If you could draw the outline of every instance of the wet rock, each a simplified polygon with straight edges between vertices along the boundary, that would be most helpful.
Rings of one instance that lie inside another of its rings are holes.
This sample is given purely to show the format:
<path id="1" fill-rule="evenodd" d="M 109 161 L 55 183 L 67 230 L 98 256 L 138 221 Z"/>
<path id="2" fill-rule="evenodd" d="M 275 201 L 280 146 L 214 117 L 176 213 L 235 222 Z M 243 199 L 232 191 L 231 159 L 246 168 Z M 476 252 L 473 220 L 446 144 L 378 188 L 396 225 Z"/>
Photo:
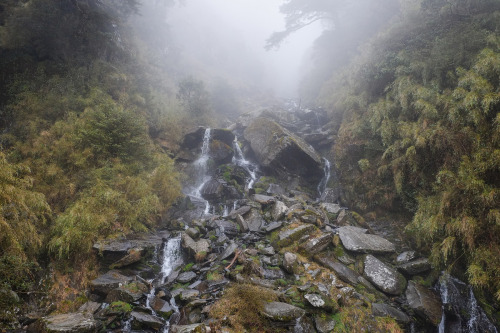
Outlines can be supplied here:
<path id="1" fill-rule="evenodd" d="M 198 229 L 194 228 L 189 228 L 185 231 L 193 240 L 197 240 L 200 236 L 200 231 Z"/>
<path id="2" fill-rule="evenodd" d="M 181 239 L 182 247 L 188 250 L 189 253 L 196 258 L 200 259 L 205 257 L 210 251 L 210 245 L 209 241 L 205 239 L 201 239 L 197 241 L 195 241 L 186 233 L 182 233 L 181 235 Z"/>
<path id="3" fill-rule="evenodd" d="M 250 206 L 242 206 L 236 210 L 232 210 L 229 214 L 229 216 L 231 219 L 235 219 L 237 215 L 244 215 L 250 211 L 252 207 Z"/>
<path id="4" fill-rule="evenodd" d="M 320 208 L 330 214 L 337 214 L 339 213 L 341 209 L 340 205 L 332 203 L 328 203 L 324 202 L 320 204 Z"/>
<path id="5" fill-rule="evenodd" d="M 172 296 L 174 297 L 176 301 L 185 304 L 197 299 L 200 294 L 199 290 L 193 289 L 177 289 L 172 292 Z"/>
<path id="6" fill-rule="evenodd" d="M 269 205 L 275 202 L 275 198 L 271 196 L 269 196 L 258 194 L 254 194 L 253 197 L 254 200 L 262 205 Z"/>
<path id="7" fill-rule="evenodd" d="M 105 302 L 110 303 L 117 301 L 123 301 L 121 302 L 131 303 L 136 301 L 140 299 L 143 295 L 143 294 L 148 292 L 147 286 L 141 283 L 134 282 L 129 284 L 128 284 L 112 290 L 107 294 Z"/>
<path id="8" fill-rule="evenodd" d="M 383 317 L 390 317 L 401 323 L 406 323 L 410 322 L 410 318 L 405 313 L 398 309 L 383 303 L 373 303 L 372 306 L 372 312 L 374 316 Z"/>
<path id="9" fill-rule="evenodd" d="M 283 260 L 283 267 L 288 273 L 293 274 L 297 271 L 297 256 L 294 254 L 290 252 L 286 252 L 284 255 Z"/>
<path id="10" fill-rule="evenodd" d="M 51 332 L 55 333 L 58 332 L 65 333 L 69 332 L 74 333 L 90 333 L 97 332 L 99 328 L 98 324 L 91 315 L 78 312 L 76 313 L 61 314 L 44 317 L 36 324 L 37 330 L 40 332 Z"/>
<path id="11" fill-rule="evenodd" d="M 119 287 L 120 285 L 125 284 L 133 280 L 133 278 L 125 276 L 116 271 L 110 271 L 89 282 L 92 291 L 101 294 L 106 295 L 112 290 Z"/>
<path id="12" fill-rule="evenodd" d="M 131 323 L 132 329 L 137 330 L 148 329 L 152 329 L 156 331 L 160 330 L 163 326 L 163 322 L 158 318 L 152 315 L 142 312 L 134 311 L 130 313 L 131 320 L 132 319 Z"/>
<path id="13" fill-rule="evenodd" d="M 197 276 L 197 274 L 191 271 L 187 271 L 189 272 L 184 272 L 178 275 L 177 280 L 179 283 L 183 284 L 188 283 L 195 279 Z"/>
<path id="14" fill-rule="evenodd" d="M 288 209 L 288 208 L 284 203 L 280 201 L 276 201 L 273 206 L 272 210 L 271 211 L 271 215 L 274 220 L 281 220 L 285 215 Z"/>
<path id="15" fill-rule="evenodd" d="M 281 222 L 273 222 L 266 226 L 264 230 L 269 233 L 282 227 L 283 225 L 283 223 Z"/>
<path id="16" fill-rule="evenodd" d="M 297 227 L 284 230 L 280 231 L 278 235 L 278 239 L 277 244 L 280 247 L 284 247 L 289 245 L 303 236 L 311 233 L 316 230 L 315 226 L 308 224 L 304 225 L 301 225 Z"/>
<path id="17" fill-rule="evenodd" d="M 251 209 L 249 213 L 245 216 L 245 219 L 248 225 L 249 230 L 253 232 L 258 231 L 259 231 L 264 224 L 264 220 L 261 215 L 260 212 L 256 209 Z"/>
<path id="18" fill-rule="evenodd" d="M 262 166 L 281 171 L 299 175 L 305 178 L 311 178 L 318 181 L 322 178 L 323 172 L 321 158 L 314 149 L 300 138 L 282 127 L 275 122 L 265 118 L 257 118 L 245 129 L 244 134 L 245 139 L 250 142 L 251 147 L 258 161 Z"/>
<path id="19" fill-rule="evenodd" d="M 336 260 L 333 256 L 329 256 L 325 254 L 321 255 L 318 255 L 314 258 L 322 265 L 334 271 L 338 276 L 342 280 L 347 283 L 354 285 L 358 284 L 360 275 L 346 266 Z"/>
<path id="20" fill-rule="evenodd" d="M 415 251 L 405 251 L 398 255 L 396 259 L 396 263 L 401 264 L 408 262 L 417 258 L 416 253 Z"/>
<path id="21" fill-rule="evenodd" d="M 379 289 L 385 293 L 392 295 L 400 295 L 404 290 L 406 286 L 406 279 L 398 272 L 393 268 L 387 265 L 378 259 L 371 255 L 366 255 L 364 262 L 364 274 L 367 279 L 371 282 Z"/>
<path id="22" fill-rule="evenodd" d="M 97 312 L 100 308 L 102 304 L 100 303 L 95 302 L 91 301 L 88 301 L 78 308 L 78 312 L 85 313 L 83 314 L 88 314 L 92 315 Z"/>
<path id="23" fill-rule="evenodd" d="M 284 195 L 285 193 L 285 191 L 280 185 L 276 184 L 269 184 L 269 186 L 266 191 L 269 195 Z"/>
<path id="24" fill-rule="evenodd" d="M 300 246 L 308 255 L 312 255 L 320 252 L 324 250 L 328 245 L 332 243 L 332 235 L 330 234 L 323 234 L 319 236 L 311 239 L 310 239 L 305 243 Z"/>
<path id="25" fill-rule="evenodd" d="M 212 201 L 222 201 L 224 197 L 224 184 L 222 183 L 217 179 L 210 179 L 210 180 L 206 182 L 203 186 L 200 191 L 201 195 L 205 200 Z"/>
<path id="26" fill-rule="evenodd" d="M 238 225 L 230 221 L 224 220 L 216 220 L 212 222 L 214 226 L 218 228 L 228 236 L 234 236 L 238 234 L 240 230 L 238 229 Z"/>
<path id="27" fill-rule="evenodd" d="M 404 273 L 408 275 L 414 275 L 422 273 L 430 270 L 431 269 L 431 265 L 428 260 L 427 258 L 421 258 L 419 259 L 404 263 L 398 266 L 398 269 Z"/>
<path id="28" fill-rule="evenodd" d="M 379 236 L 375 235 L 366 234 L 361 231 L 365 229 L 362 229 L 354 227 L 340 227 L 338 231 L 341 240 L 343 245 L 347 250 L 355 252 L 366 253 L 390 253 L 395 252 L 395 245 L 387 240 Z"/>
<path id="29" fill-rule="evenodd" d="M 278 321 L 285 322 L 289 322 L 298 318 L 305 314 L 304 310 L 292 305 L 286 303 L 278 302 L 270 302 L 265 304 L 262 313 L 265 316 L 273 320 Z"/>
<path id="30" fill-rule="evenodd" d="M 442 304 L 439 296 L 429 289 L 416 283 L 413 281 L 409 281 L 408 286 L 406 292 L 406 296 L 408 303 L 409 307 L 415 311 L 419 315 L 425 319 L 429 320 L 433 325 L 437 326 L 441 320 L 442 314 Z"/>
<path id="31" fill-rule="evenodd" d="M 229 257 L 234 254 L 238 247 L 238 245 L 233 241 L 231 241 L 231 242 L 224 250 L 219 257 L 219 261 L 220 259 L 221 261 Z"/>
<path id="32" fill-rule="evenodd" d="M 247 223 L 243 217 L 241 215 L 237 214 L 236 217 L 236 222 L 242 232 L 246 232 L 249 231 L 249 228 Z"/>
<path id="33" fill-rule="evenodd" d="M 160 316 L 165 319 L 167 319 L 174 313 L 174 309 L 172 308 L 168 302 L 158 297 L 154 297 L 152 301 L 150 303 L 151 308 Z"/>
<path id="34" fill-rule="evenodd" d="M 128 254 L 114 263 L 110 265 L 110 269 L 112 269 L 124 267 L 140 261 L 142 259 L 143 249 L 141 248 L 135 248 L 128 250 Z"/>
<path id="35" fill-rule="evenodd" d="M 170 328 L 170 332 L 173 333 L 207 333 L 211 331 L 207 331 L 205 325 L 198 323 L 197 324 L 185 325 L 174 325 Z"/>
<path id="36" fill-rule="evenodd" d="M 210 142 L 209 157 L 214 161 L 215 165 L 219 165 L 223 164 L 230 163 L 234 152 L 231 146 L 233 144 L 227 144 L 214 138 Z"/>
<path id="37" fill-rule="evenodd" d="M 323 318 L 320 316 L 316 316 L 315 319 L 315 326 L 318 333 L 328 333 L 332 332 L 335 327 L 335 320 L 331 319 L 327 317 Z"/>

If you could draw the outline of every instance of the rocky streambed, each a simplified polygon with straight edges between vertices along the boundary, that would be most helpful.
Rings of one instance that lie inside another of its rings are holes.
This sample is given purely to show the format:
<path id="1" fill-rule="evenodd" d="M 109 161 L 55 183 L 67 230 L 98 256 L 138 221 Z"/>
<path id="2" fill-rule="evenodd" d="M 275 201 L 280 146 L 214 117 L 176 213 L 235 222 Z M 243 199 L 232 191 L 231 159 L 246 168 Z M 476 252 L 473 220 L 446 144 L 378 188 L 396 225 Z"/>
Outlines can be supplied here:
<path id="1" fill-rule="evenodd" d="M 89 284 L 89 300 L 75 313 L 44 316 L 30 325 L 28 330 L 36 332 L 243 332 L 428 332 L 498 332 L 483 310 L 478 307 L 471 289 L 459 281 L 435 271 L 427 260 L 400 241 L 395 242 L 376 234 L 363 219 L 339 204 L 340 191 L 319 152 L 331 145 L 332 135 L 321 127 L 322 110 L 289 110 L 285 113 L 265 111 L 260 117 L 249 117 L 227 129 L 199 129 L 186 135 L 177 159 L 191 176 L 186 186 L 186 197 L 164 218 L 165 230 L 150 234 L 136 235 L 127 239 L 98 242 L 94 246 L 104 272 Z"/>

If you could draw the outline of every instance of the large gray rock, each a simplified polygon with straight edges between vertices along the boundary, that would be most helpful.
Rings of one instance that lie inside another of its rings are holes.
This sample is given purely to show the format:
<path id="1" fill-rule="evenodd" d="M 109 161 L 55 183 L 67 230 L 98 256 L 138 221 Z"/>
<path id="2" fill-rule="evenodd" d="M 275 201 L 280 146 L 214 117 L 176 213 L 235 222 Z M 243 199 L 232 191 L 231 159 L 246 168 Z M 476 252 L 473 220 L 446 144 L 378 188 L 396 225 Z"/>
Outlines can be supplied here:
<path id="1" fill-rule="evenodd" d="M 360 275 L 356 272 L 339 262 L 333 257 L 325 254 L 315 256 L 316 261 L 317 261 L 322 265 L 334 271 L 341 280 L 345 282 L 353 285 L 357 285 L 360 281 Z"/>
<path id="2" fill-rule="evenodd" d="M 170 328 L 170 332 L 173 333 L 203 333 L 207 332 L 205 325 L 201 324 L 192 324 L 190 325 L 174 325 Z"/>
<path id="3" fill-rule="evenodd" d="M 140 299 L 143 295 L 143 294 L 148 292 L 147 286 L 142 283 L 134 282 L 126 285 L 121 286 L 110 291 L 107 295 L 105 302 L 109 304 L 116 301 L 120 301 L 128 303 L 134 302 Z"/>
<path id="4" fill-rule="evenodd" d="M 308 241 L 301 245 L 301 247 L 308 255 L 312 255 L 322 251 L 323 250 L 330 244 L 332 243 L 332 238 L 333 238 L 331 234 L 325 233 L 327 234 L 322 234 L 318 236 L 308 240 Z"/>
<path id="5" fill-rule="evenodd" d="M 61 314 L 44 317 L 40 320 L 40 322 L 37 326 L 37 330 L 41 332 L 54 333 L 60 332 L 61 333 L 90 333 L 97 332 L 99 327 L 97 322 L 93 318 L 90 314 L 86 314 L 78 312 L 76 313 Z"/>
<path id="6" fill-rule="evenodd" d="M 316 229 L 314 225 L 306 224 L 305 225 L 301 225 L 297 227 L 288 229 L 282 230 L 278 235 L 277 245 L 280 247 L 284 247 L 289 245 L 303 236 L 307 234 L 313 233 Z"/>
<path id="7" fill-rule="evenodd" d="M 422 273 L 427 271 L 431 269 L 432 268 L 430 263 L 428 259 L 426 258 L 421 258 L 399 265 L 398 268 L 399 270 L 408 275 L 414 275 Z"/>
<path id="8" fill-rule="evenodd" d="M 205 239 L 201 239 L 197 241 L 195 241 L 186 233 L 182 233 L 181 237 L 182 247 L 188 250 L 188 251 L 191 255 L 196 257 L 199 258 L 206 256 L 210 251 L 210 245 L 209 241 Z"/>
<path id="9" fill-rule="evenodd" d="M 130 315 L 132 320 L 131 325 L 134 330 L 151 329 L 157 331 L 161 329 L 164 324 L 158 317 L 148 314 L 143 312 L 133 311 Z"/>
<path id="10" fill-rule="evenodd" d="M 372 312 L 374 316 L 383 317 L 390 317 L 401 323 L 407 323 L 411 320 L 410 319 L 405 313 L 398 309 L 383 303 L 373 303 L 372 306 Z"/>
<path id="11" fill-rule="evenodd" d="M 211 159 L 215 162 L 215 165 L 219 165 L 229 163 L 231 162 L 233 155 L 232 142 L 231 144 L 227 144 L 221 141 L 214 138 L 210 141 L 209 150 L 209 155 Z"/>
<path id="12" fill-rule="evenodd" d="M 300 138 L 270 119 L 260 117 L 255 119 L 244 131 L 244 136 L 246 140 L 250 142 L 251 147 L 258 161 L 262 166 L 277 170 L 299 175 L 305 178 L 320 180 L 323 175 L 322 160 L 316 151 L 308 144 Z"/>
<path id="13" fill-rule="evenodd" d="M 270 302 L 265 304 L 263 309 L 262 314 L 272 320 L 284 322 L 289 322 L 294 320 L 304 315 L 305 311 L 297 307 L 286 303 L 278 302 Z"/>
<path id="14" fill-rule="evenodd" d="M 184 272 L 178 275 L 177 280 L 180 283 L 184 284 L 190 282 L 196 278 L 197 276 L 197 274 L 191 271 L 187 271 L 189 272 Z"/>
<path id="15" fill-rule="evenodd" d="M 390 253 L 395 252 L 395 245 L 387 240 L 379 236 L 363 233 L 363 229 L 350 226 L 340 227 L 338 231 L 341 240 L 343 245 L 347 250 L 355 252 L 366 253 Z"/>
<path id="16" fill-rule="evenodd" d="M 320 204 L 320 208 L 321 208 L 325 211 L 330 214 L 337 214 L 340 212 L 341 208 L 339 204 L 329 203 L 324 202 Z"/>
<path id="17" fill-rule="evenodd" d="M 285 215 L 288 209 L 288 207 L 284 203 L 280 201 L 276 201 L 271 211 L 271 215 L 274 220 L 277 221 L 281 220 Z"/>
<path id="18" fill-rule="evenodd" d="M 293 274 L 296 272 L 297 268 L 297 256 L 294 254 L 290 252 L 286 252 L 284 255 L 283 260 L 283 267 L 288 273 Z"/>
<path id="19" fill-rule="evenodd" d="M 387 265 L 378 259 L 371 255 L 366 255 L 364 262 L 364 274 L 367 279 L 371 282 L 379 289 L 385 293 L 392 295 L 400 295 L 404 290 L 406 286 L 406 279 L 398 272 L 393 268 Z"/>
<path id="20" fill-rule="evenodd" d="M 133 280 L 133 278 L 125 276 L 116 271 L 110 271 L 89 282 L 92 291 L 98 293 L 106 295 L 112 290 L 119 287 L 120 285 L 125 284 Z"/>
<path id="21" fill-rule="evenodd" d="M 252 208 L 249 213 L 248 212 L 245 216 L 245 220 L 247 223 L 249 230 L 253 232 L 258 231 L 259 231 L 264 224 L 264 219 L 263 219 L 261 214 L 260 213 L 257 209 Z"/>
<path id="22" fill-rule="evenodd" d="M 429 289 L 412 281 L 409 281 L 407 290 L 406 291 L 406 296 L 408 303 L 409 307 L 413 309 L 416 313 L 425 319 L 428 319 L 432 323 L 437 326 L 440 322 L 442 317 L 442 304 L 441 300 L 439 296 Z"/>

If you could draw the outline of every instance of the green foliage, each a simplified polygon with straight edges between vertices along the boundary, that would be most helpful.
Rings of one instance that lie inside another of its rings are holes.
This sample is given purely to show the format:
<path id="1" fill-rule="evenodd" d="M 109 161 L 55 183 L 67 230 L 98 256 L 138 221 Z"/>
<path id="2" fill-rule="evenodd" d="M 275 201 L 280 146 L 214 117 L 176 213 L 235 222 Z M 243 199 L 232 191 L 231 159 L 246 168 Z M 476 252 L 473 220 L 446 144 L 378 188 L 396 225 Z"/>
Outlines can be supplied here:
<path id="1" fill-rule="evenodd" d="M 500 246 L 499 229 L 500 139 L 499 128 L 500 93 L 499 88 L 500 66 L 500 45 L 498 36 L 500 5 L 493 1 L 462 2 L 461 1 L 422 1 L 422 8 L 412 6 L 401 24 L 396 24 L 374 40 L 363 56 L 352 63 L 348 73 L 337 75 L 324 85 L 321 100 L 329 104 L 334 113 L 331 117 L 341 119 L 334 151 L 349 205 L 362 211 L 388 209 L 414 215 L 413 221 L 407 228 L 423 247 L 431 248 L 431 255 L 436 265 L 465 272 L 474 286 L 488 289 L 500 300 L 499 258 Z"/>
<path id="2" fill-rule="evenodd" d="M 193 116 L 199 116 L 206 115 L 211 109 L 210 96 L 203 82 L 192 77 L 188 77 L 181 81 L 178 86 L 177 98 L 184 107 L 189 114 Z"/>

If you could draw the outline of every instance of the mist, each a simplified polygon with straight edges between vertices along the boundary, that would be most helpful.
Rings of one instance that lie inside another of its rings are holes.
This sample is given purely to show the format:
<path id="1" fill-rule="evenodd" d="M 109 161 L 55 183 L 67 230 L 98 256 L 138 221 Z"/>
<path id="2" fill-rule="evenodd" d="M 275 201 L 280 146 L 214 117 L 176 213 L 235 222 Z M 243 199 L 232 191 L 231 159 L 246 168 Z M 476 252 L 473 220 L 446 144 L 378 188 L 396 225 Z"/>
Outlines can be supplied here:
<path id="1" fill-rule="evenodd" d="M 237 0 L 233 1 L 219 0 L 208 1 L 200 0 L 190 0 L 176 6 L 170 10 L 167 18 L 174 41 L 180 47 L 183 60 L 188 61 L 189 75 L 205 76 L 208 82 L 210 77 L 219 76 L 236 84 L 241 81 L 273 94 L 277 97 L 288 98 L 297 97 L 297 89 L 300 78 L 300 68 L 305 55 L 315 39 L 321 34 L 321 27 L 319 23 L 301 30 L 289 37 L 279 49 L 267 51 L 263 48 L 266 40 L 273 32 L 284 30 L 284 19 L 279 10 L 282 0 L 257 1 L 253 0 Z"/>

